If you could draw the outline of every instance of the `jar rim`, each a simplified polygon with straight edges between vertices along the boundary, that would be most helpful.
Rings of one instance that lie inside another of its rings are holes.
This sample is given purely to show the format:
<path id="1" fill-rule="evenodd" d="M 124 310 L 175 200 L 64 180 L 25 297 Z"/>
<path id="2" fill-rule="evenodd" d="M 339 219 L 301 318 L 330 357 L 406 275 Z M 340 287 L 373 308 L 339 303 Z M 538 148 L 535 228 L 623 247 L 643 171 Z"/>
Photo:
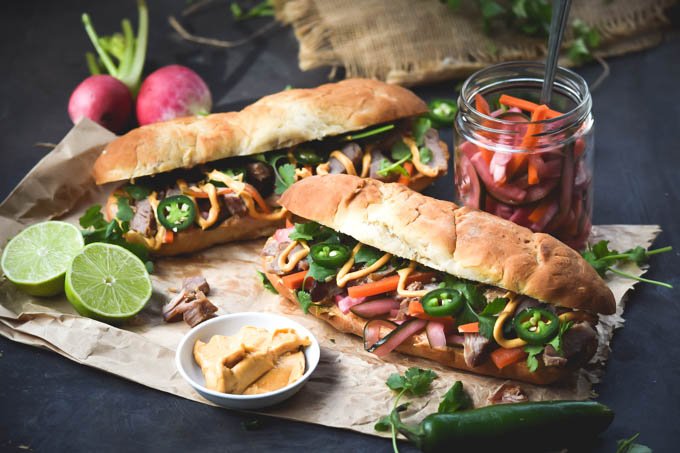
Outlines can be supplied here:
<path id="1" fill-rule="evenodd" d="M 469 96 L 463 95 L 471 89 L 471 84 L 482 76 L 504 69 L 521 68 L 540 69 L 543 74 L 545 63 L 525 60 L 519 60 L 496 64 L 477 71 L 468 77 L 461 88 L 459 97 L 461 101 L 467 109 L 485 120 L 490 120 L 503 125 L 510 125 L 516 122 L 484 114 L 477 110 L 471 101 L 480 90 L 473 93 Z M 588 106 L 592 101 L 587 82 L 580 75 L 573 71 L 558 65 L 555 82 L 560 75 L 573 81 L 581 94 L 575 106 L 567 112 L 555 117 L 537 121 L 530 121 L 526 124 L 541 124 L 548 125 L 562 122 L 571 117 L 585 116 L 591 111 Z M 527 81 L 543 81 L 542 77 L 538 78 L 526 78 Z M 583 110 L 587 110 L 580 115 Z"/>

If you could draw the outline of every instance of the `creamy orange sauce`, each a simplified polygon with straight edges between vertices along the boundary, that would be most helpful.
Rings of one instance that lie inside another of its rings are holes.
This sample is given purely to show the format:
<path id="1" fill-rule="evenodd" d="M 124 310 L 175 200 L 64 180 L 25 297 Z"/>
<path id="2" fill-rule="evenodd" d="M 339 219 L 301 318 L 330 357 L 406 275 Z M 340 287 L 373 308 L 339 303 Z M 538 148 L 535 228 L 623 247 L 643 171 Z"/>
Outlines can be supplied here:
<path id="1" fill-rule="evenodd" d="M 207 343 L 197 340 L 194 346 L 194 358 L 201 369 L 204 376 L 207 388 L 224 393 L 241 394 L 256 394 L 270 392 L 284 387 L 296 381 L 305 373 L 305 358 L 301 349 L 311 344 L 309 338 L 300 336 L 292 329 L 278 329 L 271 333 L 266 329 L 245 325 L 235 336 L 214 335 Z"/>

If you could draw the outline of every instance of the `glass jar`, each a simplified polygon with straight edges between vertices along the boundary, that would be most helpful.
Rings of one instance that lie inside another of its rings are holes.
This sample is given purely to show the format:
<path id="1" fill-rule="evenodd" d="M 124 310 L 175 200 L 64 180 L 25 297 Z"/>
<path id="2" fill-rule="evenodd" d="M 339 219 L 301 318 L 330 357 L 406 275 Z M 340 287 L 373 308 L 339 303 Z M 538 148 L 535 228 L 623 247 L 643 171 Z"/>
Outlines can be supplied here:
<path id="1" fill-rule="evenodd" d="M 479 71 L 468 78 L 462 87 L 458 101 L 459 109 L 455 122 L 456 133 L 454 159 L 456 195 L 458 203 L 486 211 L 536 231 L 549 233 L 576 249 L 584 249 L 592 226 L 594 140 L 591 96 L 584 78 L 569 70 L 558 67 L 550 106 L 538 106 L 544 71 L 544 64 L 529 62 L 512 62 L 496 65 Z"/>

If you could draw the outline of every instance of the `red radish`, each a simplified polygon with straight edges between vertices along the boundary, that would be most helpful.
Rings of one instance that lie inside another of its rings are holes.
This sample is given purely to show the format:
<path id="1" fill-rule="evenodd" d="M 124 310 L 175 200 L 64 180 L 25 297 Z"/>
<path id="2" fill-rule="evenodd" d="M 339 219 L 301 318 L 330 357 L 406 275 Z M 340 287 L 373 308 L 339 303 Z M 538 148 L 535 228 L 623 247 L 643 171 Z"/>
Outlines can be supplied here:
<path id="1" fill-rule="evenodd" d="M 428 339 L 430 346 L 434 349 L 445 349 L 447 344 L 447 338 L 445 332 L 445 327 L 444 323 L 440 322 L 433 321 L 429 321 L 426 327 L 426 335 Z"/>
<path id="2" fill-rule="evenodd" d="M 350 309 L 356 305 L 361 304 L 366 299 L 363 297 L 357 298 L 353 298 L 349 296 L 343 297 L 336 297 L 337 301 L 338 308 L 345 314 L 349 313 Z"/>
<path id="3" fill-rule="evenodd" d="M 479 207 L 481 189 L 479 179 L 473 166 L 466 155 L 463 153 L 460 157 L 460 174 L 458 175 L 460 192 L 464 200 L 465 205 L 478 209 Z"/>
<path id="4" fill-rule="evenodd" d="M 497 199 L 510 204 L 514 204 L 521 203 L 524 199 L 526 195 L 526 191 L 511 185 L 500 185 L 494 182 L 493 178 L 485 161 L 480 153 L 477 153 L 470 159 L 480 178 L 484 183 L 488 191 Z"/>
<path id="5" fill-rule="evenodd" d="M 70 98 L 68 108 L 69 115 L 74 124 L 86 117 L 114 132 L 121 132 L 129 125 L 132 109 L 132 98 L 129 90 L 120 80 L 108 75 L 94 75 L 87 78 L 76 87 Z"/>
<path id="6" fill-rule="evenodd" d="M 542 199 L 548 196 L 558 184 L 558 179 L 552 179 L 530 187 L 527 191 L 527 195 L 524 201 L 526 203 L 534 202 Z"/>
<path id="7" fill-rule="evenodd" d="M 385 337 L 384 342 L 372 351 L 379 357 L 383 357 L 391 352 L 407 339 L 423 330 L 428 322 L 429 321 L 414 318 L 403 324 L 394 331 L 389 334 L 389 338 Z"/>
<path id="8" fill-rule="evenodd" d="M 464 335 L 460 334 L 452 334 L 448 336 L 447 336 L 446 340 L 448 345 L 456 345 L 463 346 L 464 344 Z"/>
<path id="9" fill-rule="evenodd" d="M 204 115 L 210 113 L 212 105 L 211 93 L 202 78 L 192 70 L 180 65 L 170 65 L 158 69 L 147 77 L 142 84 L 137 99 L 137 118 L 140 125 L 144 125 L 156 122 L 170 120 L 175 118 L 196 115 Z"/>
<path id="10" fill-rule="evenodd" d="M 369 321 L 365 324 L 363 333 L 364 337 L 364 348 L 367 350 L 373 346 L 380 338 L 381 332 L 383 328 L 389 329 L 391 331 L 397 327 L 396 323 L 390 321 L 377 319 Z"/>
<path id="11" fill-rule="evenodd" d="M 350 311 L 355 314 L 364 318 L 371 318 L 391 313 L 394 309 L 398 311 L 400 305 L 399 302 L 394 299 L 386 298 L 377 299 L 355 305 L 350 308 Z M 337 303 L 342 311 L 342 307 L 340 305 L 341 301 Z M 362 300 L 365 298 L 355 299 L 356 300 Z"/>

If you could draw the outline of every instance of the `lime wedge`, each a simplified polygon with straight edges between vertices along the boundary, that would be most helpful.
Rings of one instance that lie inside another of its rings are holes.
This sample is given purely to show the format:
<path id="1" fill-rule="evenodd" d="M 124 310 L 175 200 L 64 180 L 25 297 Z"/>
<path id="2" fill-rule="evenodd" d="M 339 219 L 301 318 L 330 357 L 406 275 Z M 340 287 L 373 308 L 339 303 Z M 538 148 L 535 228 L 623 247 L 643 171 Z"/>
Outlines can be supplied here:
<path id="1" fill-rule="evenodd" d="M 93 318 L 112 322 L 121 321 L 131 318 L 142 310 L 152 294 L 152 284 L 144 263 L 132 253 L 120 246 L 103 243 L 93 243 L 85 247 L 80 253 L 76 255 L 66 273 L 65 288 L 67 298 L 80 314 Z"/>
<path id="2" fill-rule="evenodd" d="M 2 255 L 1 265 L 3 273 L 9 280 L 26 293 L 37 296 L 51 296 L 61 293 L 64 289 L 64 275 L 73 257 L 83 249 L 84 243 L 83 238 L 78 228 L 71 224 L 59 221 L 47 221 L 30 226 L 9 241 Z"/>

